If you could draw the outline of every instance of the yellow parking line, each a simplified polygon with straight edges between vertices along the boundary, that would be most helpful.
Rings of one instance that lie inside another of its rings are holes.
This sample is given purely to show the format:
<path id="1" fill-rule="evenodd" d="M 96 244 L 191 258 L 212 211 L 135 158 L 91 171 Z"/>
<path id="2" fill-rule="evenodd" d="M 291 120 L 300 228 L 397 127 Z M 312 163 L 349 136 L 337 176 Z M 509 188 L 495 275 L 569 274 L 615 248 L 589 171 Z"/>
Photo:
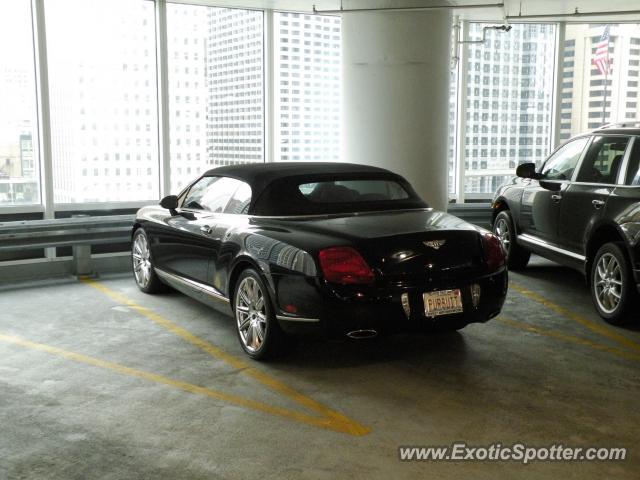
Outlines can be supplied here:
<path id="1" fill-rule="evenodd" d="M 588 319 L 566 308 L 556 304 L 537 293 L 513 282 L 510 282 L 509 287 L 521 294 L 537 302 L 554 311 L 571 319 L 592 331 L 636 352 L 640 352 L 640 343 L 622 335 L 613 330 L 598 323 Z"/>
<path id="2" fill-rule="evenodd" d="M 136 303 L 121 293 L 117 292 L 90 278 L 81 278 L 84 283 L 96 289 L 117 302 L 125 305 L 207 353 L 213 357 L 223 361 L 271 389 L 299 404 L 317 412 L 324 416 L 333 424 L 341 424 L 344 431 L 353 435 L 361 436 L 370 433 L 370 429 L 336 411 L 329 408 L 317 401 L 306 396 L 278 380 L 262 372 L 243 360 L 228 353 L 209 342 L 195 335 L 153 311 Z"/>
<path id="3" fill-rule="evenodd" d="M 283 417 L 313 426 L 353 435 L 361 435 L 368 432 L 363 430 L 359 432 L 355 431 L 352 425 L 347 425 L 330 417 L 317 417 L 274 406 L 235 395 L 229 394 L 186 382 L 177 381 L 164 376 L 129 367 L 116 363 L 107 361 L 48 345 L 34 342 L 14 336 L 0 333 L 0 341 L 51 354 L 77 362 L 113 371 L 122 374 L 166 385 L 171 386 L 190 393 L 204 395 L 212 398 L 269 414 Z"/>
<path id="4" fill-rule="evenodd" d="M 500 316 L 495 319 L 512 327 L 531 332 L 537 334 L 591 348 L 600 351 L 607 352 L 627 360 L 640 361 L 640 355 L 613 347 L 595 342 L 586 339 L 539 327 L 529 324 Z"/>

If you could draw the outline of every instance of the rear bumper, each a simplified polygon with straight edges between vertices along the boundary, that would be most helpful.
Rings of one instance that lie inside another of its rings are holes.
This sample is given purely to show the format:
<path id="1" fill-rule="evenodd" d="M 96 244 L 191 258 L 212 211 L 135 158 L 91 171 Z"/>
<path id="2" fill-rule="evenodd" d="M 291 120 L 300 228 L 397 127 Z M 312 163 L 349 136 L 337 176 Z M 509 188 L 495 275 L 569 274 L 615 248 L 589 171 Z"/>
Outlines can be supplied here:
<path id="1" fill-rule="evenodd" d="M 339 337 L 355 330 L 375 330 L 380 333 L 392 333 L 422 331 L 436 331 L 441 328 L 460 328 L 471 323 L 485 322 L 499 314 L 502 308 L 508 288 L 508 273 L 504 270 L 491 275 L 462 281 L 456 281 L 388 288 L 383 291 L 360 291 L 354 288 L 339 291 L 328 286 L 316 285 L 315 299 L 307 290 L 305 297 L 305 314 L 296 316 L 284 314 L 278 315 L 279 323 L 286 333 L 298 335 L 311 335 L 327 337 Z M 461 288 L 464 313 L 444 315 L 433 318 L 426 317 L 424 311 L 423 292 Z M 481 292 L 479 304 L 474 307 L 471 296 L 471 286 L 474 282 L 480 286 Z M 409 301 L 410 313 L 406 314 L 402 304 L 402 295 L 406 293 Z M 289 296 L 288 303 L 296 301 Z"/>

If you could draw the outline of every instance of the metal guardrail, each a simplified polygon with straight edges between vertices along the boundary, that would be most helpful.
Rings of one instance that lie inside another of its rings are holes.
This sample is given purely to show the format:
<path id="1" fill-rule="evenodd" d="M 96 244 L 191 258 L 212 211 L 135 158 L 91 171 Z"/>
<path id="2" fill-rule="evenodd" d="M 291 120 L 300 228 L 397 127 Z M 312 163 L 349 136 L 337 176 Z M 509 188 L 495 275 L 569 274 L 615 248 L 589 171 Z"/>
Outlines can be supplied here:
<path id="1" fill-rule="evenodd" d="M 79 216 L 63 219 L 18 221 L 14 222 L 0 222 L 0 252 L 5 252 L 71 246 L 73 250 L 74 271 L 78 275 L 92 274 L 91 265 L 91 245 L 129 243 L 134 219 L 134 215 L 115 215 L 113 216 Z"/>
<path id="2" fill-rule="evenodd" d="M 488 229 L 491 227 L 492 216 L 491 203 L 471 203 L 457 204 L 453 203 L 447 205 L 447 212 L 468 222 Z"/>
<path id="3" fill-rule="evenodd" d="M 71 246 L 73 250 L 73 258 L 74 272 L 78 275 L 84 275 L 92 273 L 91 262 L 91 245 L 129 243 L 131 231 L 135 215 L 114 215 L 112 216 L 79 216 L 65 219 L 43 220 L 34 220 L 10 222 L 0 222 L 0 252 L 6 252 Z M 469 222 L 490 229 L 491 217 L 490 203 L 469 203 L 467 204 L 448 204 L 447 212 Z"/>

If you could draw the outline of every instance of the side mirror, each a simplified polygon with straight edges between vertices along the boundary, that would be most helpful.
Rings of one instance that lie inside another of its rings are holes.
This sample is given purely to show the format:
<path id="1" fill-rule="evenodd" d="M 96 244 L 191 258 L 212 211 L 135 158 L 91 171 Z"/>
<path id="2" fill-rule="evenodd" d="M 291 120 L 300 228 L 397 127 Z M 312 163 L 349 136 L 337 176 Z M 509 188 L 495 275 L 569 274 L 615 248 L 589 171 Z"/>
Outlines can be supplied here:
<path id="1" fill-rule="evenodd" d="M 523 178 L 535 179 L 539 178 L 539 177 L 536 171 L 536 167 L 534 163 L 523 163 L 516 168 L 516 176 Z"/>
<path id="2" fill-rule="evenodd" d="M 172 215 L 176 215 L 176 210 L 178 207 L 178 197 L 174 195 L 170 195 L 165 197 L 160 201 L 160 206 L 170 211 Z"/>

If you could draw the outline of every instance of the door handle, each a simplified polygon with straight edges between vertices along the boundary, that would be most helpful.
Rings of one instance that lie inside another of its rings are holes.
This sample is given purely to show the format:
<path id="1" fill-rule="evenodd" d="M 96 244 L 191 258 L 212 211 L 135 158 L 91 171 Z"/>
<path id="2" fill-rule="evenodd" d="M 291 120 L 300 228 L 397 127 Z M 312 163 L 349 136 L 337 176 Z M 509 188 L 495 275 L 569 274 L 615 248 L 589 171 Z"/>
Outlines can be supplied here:
<path id="1" fill-rule="evenodd" d="M 592 199 L 592 205 L 597 209 L 599 209 L 606 204 L 605 203 L 603 200 L 594 199 L 593 201 Z"/>
<path id="2" fill-rule="evenodd" d="M 554 203 L 559 203 L 562 198 L 562 196 L 557 194 L 553 194 L 555 195 L 551 195 L 551 197 L 550 197 Z"/>
<path id="3" fill-rule="evenodd" d="M 208 226 L 210 225 L 205 225 L 200 227 L 200 231 L 204 234 L 206 235 L 210 235 L 213 231 L 213 227 Z"/>

